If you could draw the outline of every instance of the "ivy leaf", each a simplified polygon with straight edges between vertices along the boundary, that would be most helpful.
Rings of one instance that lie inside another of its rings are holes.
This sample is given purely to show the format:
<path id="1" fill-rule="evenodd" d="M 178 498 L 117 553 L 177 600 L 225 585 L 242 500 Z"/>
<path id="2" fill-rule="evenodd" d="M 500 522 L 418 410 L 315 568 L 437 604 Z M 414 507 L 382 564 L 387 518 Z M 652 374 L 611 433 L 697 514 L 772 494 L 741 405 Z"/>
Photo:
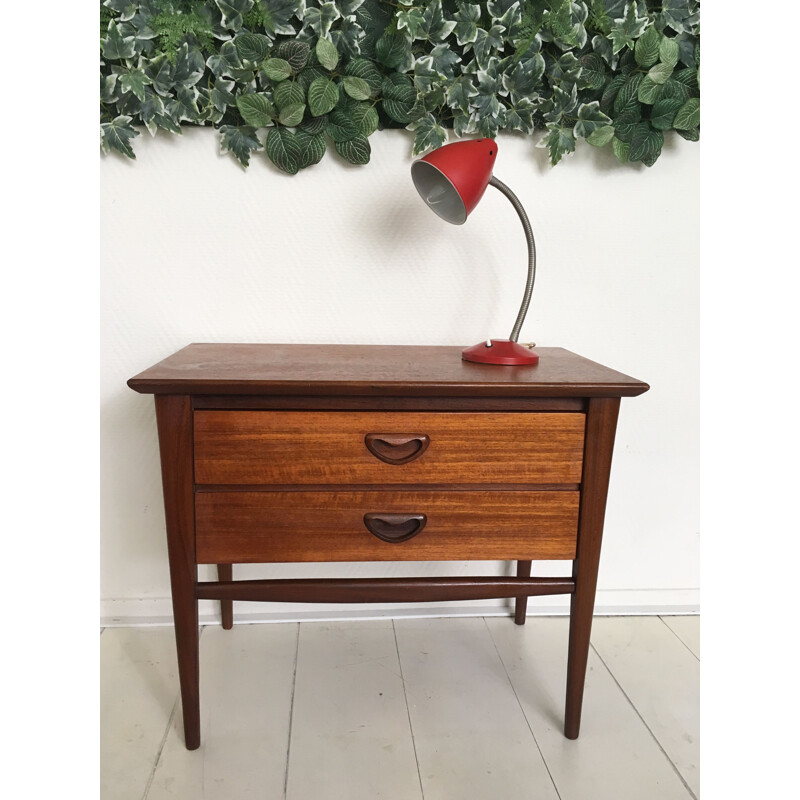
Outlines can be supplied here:
<path id="1" fill-rule="evenodd" d="M 604 36 L 597 35 L 592 38 L 592 47 L 594 52 L 601 56 L 611 69 L 615 70 L 617 66 L 618 58 L 614 53 L 612 44 L 610 40 Z"/>
<path id="2" fill-rule="evenodd" d="M 547 125 L 548 132 L 542 141 L 539 142 L 539 146 L 545 146 L 549 149 L 551 166 L 555 166 L 565 154 L 573 152 L 575 148 L 575 141 L 572 129 L 561 126 L 555 123 L 551 123 Z"/>
<path id="3" fill-rule="evenodd" d="M 192 87 L 201 79 L 205 70 L 205 64 L 202 55 L 198 49 L 190 49 L 186 41 L 176 53 L 173 77 L 173 81 L 177 85 L 185 87 Z"/>
<path id="4" fill-rule="evenodd" d="M 423 15 L 423 19 L 421 25 L 421 34 L 420 38 L 424 38 L 431 42 L 436 41 L 443 41 L 453 30 L 457 23 L 454 21 L 445 20 L 442 9 L 442 4 L 441 0 L 433 0 L 427 4 Z"/>
<path id="5" fill-rule="evenodd" d="M 431 64 L 435 70 L 451 78 L 454 76 L 454 67 L 461 62 L 461 57 L 450 47 L 446 44 L 438 44 L 431 50 L 430 54 Z"/>
<path id="6" fill-rule="evenodd" d="M 700 102 L 699 98 L 689 98 L 681 107 L 676 114 L 673 125 L 676 130 L 687 130 L 698 127 L 700 120 Z"/>
<path id="7" fill-rule="evenodd" d="M 332 24 L 341 17 L 341 13 L 334 2 L 325 2 L 320 4 L 319 8 L 312 7 L 308 7 L 303 18 L 304 26 L 310 26 L 319 38 L 326 38 L 330 32 Z"/>
<path id="8" fill-rule="evenodd" d="M 112 69 L 118 82 L 118 87 L 122 94 L 130 92 L 134 94 L 142 103 L 145 99 L 145 87 L 153 82 L 141 69 L 128 69 L 114 66 Z"/>
<path id="9" fill-rule="evenodd" d="M 422 32 L 424 21 L 423 12 L 421 8 L 415 7 L 408 8 L 401 6 L 396 13 L 395 18 L 398 30 L 406 29 L 413 40 L 426 38 Z"/>
<path id="10" fill-rule="evenodd" d="M 112 149 L 134 160 L 135 155 L 129 142 L 140 133 L 131 126 L 132 117 L 122 115 L 117 117 L 111 122 L 101 124 L 101 145 L 103 152 L 107 153 Z"/>
<path id="11" fill-rule="evenodd" d="M 295 36 L 296 32 L 291 22 L 292 16 L 302 21 L 306 12 L 306 0 L 259 0 L 260 5 L 268 14 L 268 27 L 271 32 L 282 35 Z"/>
<path id="12" fill-rule="evenodd" d="M 355 16 L 344 16 L 336 28 L 332 30 L 330 35 L 332 41 L 339 51 L 349 58 L 353 58 L 359 56 L 361 52 L 361 43 L 366 39 L 366 33 L 364 29 L 356 20 Z"/>
<path id="13" fill-rule="evenodd" d="M 481 18 L 481 6 L 478 4 L 470 4 L 464 3 L 459 5 L 459 10 L 455 15 L 456 24 L 454 30 L 455 31 L 457 44 L 461 46 L 475 41 L 478 34 L 478 23 Z"/>
<path id="14" fill-rule="evenodd" d="M 251 152 L 262 149 L 262 145 L 255 133 L 255 129 L 250 126 L 240 126 L 224 125 L 219 128 L 221 149 L 223 153 L 229 152 L 246 168 L 249 163 Z"/>
<path id="15" fill-rule="evenodd" d="M 241 59 L 259 64 L 266 58 L 269 53 L 271 43 L 269 38 L 265 35 L 246 32 L 236 36 L 233 42 L 238 54 Z"/>
<path id="16" fill-rule="evenodd" d="M 274 91 L 274 99 L 279 110 L 291 105 L 296 105 L 305 103 L 306 97 L 302 85 L 295 81 L 285 81 L 278 84 Z"/>
<path id="17" fill-rule="evenodd" d="M 253 5 L 253 0 L 215 0 L 216 5 L 222 14 L 222 25 L 226 28 L 236 31 L 240 29 L 243 23 L 243 15 L 250 11 Z"/>
<path id="18" fill-rule="evenodd" d="M 371 92 L 369 84 L 364 80 L 360 78 L 352 76 L 343 77 L 343 88 L 348 95 L 354 99 L 359 100 L 366 100 L 370 98 Z"/>
<path id="19" fill-rule="evenodd" d="M 263 63 L 262 70 L 271 81 L 280 82 L 290 77 L 293 73 L 290 63 L 284 59 L 278 58 L 270 58 Z"/>
<path id="20" fill-rule="evenodd" d="M 609 143 L 614 137 L 615 129 L 610 125 L 595 129 L 587 138 L 586 141 L 591 145 L 597 147 L 602 147 Z"/>
<path id="21" fill-rule="evenodd" d="M 285 127 L 280 126 L 269 129 L 266 140 L 266 154 L 273 164 L 283 171 L 293 175 L 299 171 L 302 158 L 301 147 L 297 140 L 296 135 Z"/>
<path id="22" fill-rule="evenodd" d="M 135 58 L 135 37 L 131 36 L 123 37 L 113 19 L 109 24 L 107 35 L 102 44 L 102 51 L 103 57 L 109 60 L 123 60 Z"/>
<path id="23" fill-rule="evenodd" d="M 113 104 L 120 98 L 116 92 L 117 78 L 117 74 L 105 75 L 100 75 L 100 101 L 104 104 Z"/>
<path id="24" fill-rule="evenodd" d="M 295 134 L 295 141 L 299 148 L 298 167 L 302 169 L 317 163 L 322 159 L 326 151 L 325 137 L 321 134 L 313 135 L 303 130 L 298 130 Z"/>
<path id="25" fill-rule="evenodd" d="M 293 40 L 281 42 L 275 50 L 275 56 L 288 62 L 295 73 L 303 69 L 306 65 L 310 52 L 310 46 L 307 42 Z"/>
<path id="26" fill-rule="evenodd" d="M 476 38 L 472 45 L 473 50 L 479 67 L 484 68 L 488 61 L 489 57 L 503 46 L 503 37 L 502 35 L 505 30 L 504 26 L 493 25 L 489 31 L 479 28 L 477 34 Z"/>
<path id="27" fill-rule="evenodd" d="M 218 54 L 210 56 L 207 60 L 206 64 L 213 74 L 217 77 L 225 76 L 230 77 L 234 77 L 233 73 L 237 71 L 242 70 L 243 66 L 237 50 L 232 41 L 226 41 L 220 47 Z"/>
<path id="28" fill-rule="evenodd" d="M 461 75 L 452 82 L 448 87 L 446 93 L 446 99 L 447 105 L 451 108 L 460 110 L 465 113 L 469 113 L 471 99 L 477 96 L 478 92 L 473 83 L 470 75 Z"/>
<path id="29" fill-rule="evenodd" d="M 316 55 L 321 65 L 329 71 L 333 71 L 337 65 L 339 60 L 339 54 L 337 48 L 331 42 L 324 38 L 320 38 L 317 43 L 315 49 Z"/>
<path id="30" fill-rule="evenodd" d="M 308 103 L 311 114 L 316 117 L 326 114 L 335 108 L 339 100 L 339 87 L 335 82 L 326 78 L 317 78 L 311 84 L 308 89 Z"/>
<path id="31" fill-rule="evenodd" d="M 239 95 L 236 99 L 236 105 L 240 113 L 247 124 L 255 128 L 266 127 L 272 124 L 276 115 L 274 107 L 266 94 L 248 93 L 250 94 Z"/>
<path id="32" fill-rule="evenodd" d="M 427 150 L 437 148 L 443 145 L 447 140 L 447 132 L 430 112 L 407 126 L 407 130 L 413 131 L 415 135 L 414 143 L 412 151 L 413 155 L 419 155 Z"/>
<path id="33" fill-rule="evenodd" d="M 628 155 L 630 161 L 641 161 L 650 167 L 657 159 L 661 152 L 664 140 L 662 131 L 652 128 L 648 123 L 641 123 L 636 129 L 630 143 L 630 149 Z"/>
<path id="34" fill-rule="evenodd" d="M 643 16 L 639 16 L 639 4 L 634 0 L 626 4 L 623 17 L 614 20 L 608 37 L 612 42 L 614 55 L 626 48 L 633 49 L 635 40 L 643 34 L 649 22 L 645 7 Z"/>
<path id="35" fill-rule="evenodd" d="M 200 114 L 197 104 L 198 92 L 194 87 L 184 87 L 182 86 L 177 88 L 175 95 L 166 105 L 166 112 L 174 121 L 182 121 L 197 122 Z"/>
<path id="36" fill-rule="evenodd" d="M 644 68 L 648 68 L 655 64 L 659 59 L 659 48 L 661 43 L 662 35 L 658 32 L 654 26 L 650 26 L 635 42 L 634 54 L 637 64 Z"/>
<path id="37" fill-rule="evenodd" d="M 599 128 L 607 126 L 611 123 L 611 119 L 599 109 L 599 101 L 591 101 L 593 102 L 581 104 L 578 110 L 578 120 L 575 125 L 573 131 L 575 136 L 586 138 Z"/>
<path id="38" fill-rule="evenodd" d="M 532 133 L 534 126 L 533 115 L 535 107 L 532 101 L 527 97 L 523 97 L 518 100 L 516 104 L 507 110 L 505 125 L 508 128 L 521 131 L 525 133 Z"/>
<path id="39" fill-rule="evenodd" d="M 367 138 L 361 135 L 358 135 L 350 139 L 342 141 L 334 141 L 334 147 L 337 153 L 350 163 L 357 165 L 363 165 L 369 163 L 371 152 L 371 147 Z"/>
<path id="40" fill-rule="evenodd" d="M 101 4 L 118 13 L 120 21 L 130 21 L 138 10 L 139 3 L 134 0 L 106 0 Z"/>
<path id="41" fill-rule="evenodd" d="M 305 103 L 288 104 L 280 109 L 279 122 L 283 125 L 289 127 L 295 127 L 301 123 L 305 112 L 306 107 Z"/>

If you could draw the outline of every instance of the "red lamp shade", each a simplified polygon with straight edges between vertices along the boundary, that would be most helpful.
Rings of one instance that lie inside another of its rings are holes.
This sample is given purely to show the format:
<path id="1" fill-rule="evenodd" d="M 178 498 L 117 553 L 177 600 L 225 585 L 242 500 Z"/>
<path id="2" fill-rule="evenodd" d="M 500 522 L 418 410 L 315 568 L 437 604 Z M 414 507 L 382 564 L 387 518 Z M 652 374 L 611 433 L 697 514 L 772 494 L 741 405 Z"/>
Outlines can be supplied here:
<path id="1" fill-rule="evenodd" d="M 463 224 L 481 199 L 491 179 L 497 152 L 497 144 L 492 139 L 484 138 L 475 140 L 454 142 L 437 149 L 413 163 L 411 172 L 415 186 L 427 205 L 442 218 L 453 224 Z"/>

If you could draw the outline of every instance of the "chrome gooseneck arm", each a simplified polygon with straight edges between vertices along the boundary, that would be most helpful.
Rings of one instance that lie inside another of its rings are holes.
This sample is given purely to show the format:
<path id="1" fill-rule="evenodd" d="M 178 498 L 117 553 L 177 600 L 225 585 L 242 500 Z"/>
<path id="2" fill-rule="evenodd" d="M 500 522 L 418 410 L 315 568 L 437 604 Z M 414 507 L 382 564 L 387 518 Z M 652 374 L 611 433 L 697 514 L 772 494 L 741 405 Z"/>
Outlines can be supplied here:
<path id="1" fill-rule="evenodd" d="M 500 180 L 492 176 L 489 183 L 507 197 L 514 207 L 522 223 L 526 238 L 528 250 L 528 271 L 524 295 L 520 309 L 509 339 L 513 342 L 517 342 L 530 304 L 536 273 L 536 256 L 535 243 L 531 226 L 525 210 L 516 195 Z"/>

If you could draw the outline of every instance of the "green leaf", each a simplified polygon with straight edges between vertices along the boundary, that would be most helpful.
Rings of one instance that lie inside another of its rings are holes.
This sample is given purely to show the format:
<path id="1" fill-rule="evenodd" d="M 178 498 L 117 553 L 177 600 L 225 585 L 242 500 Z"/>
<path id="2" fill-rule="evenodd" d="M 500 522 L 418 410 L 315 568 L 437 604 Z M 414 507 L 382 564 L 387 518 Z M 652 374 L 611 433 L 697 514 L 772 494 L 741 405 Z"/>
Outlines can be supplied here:
<path id="1" fill-rule="evenodd" d="M 295 141 L 299 148 L 298 167 L 302 169 L 317 163 L 322 159 L 326 151 L 325 137 L 320 133 L 313 135 L 304 130 L 298 130 L 295 134 Z"/>
<path id="2" fill-rule="evenodd" d="M 308 103 L 311 114 L 316 117 L 324 115 L 334 109 L 339 100 L 339 87 L 335 82 L 326 78 L 317 78 L 311 84 L 308 89 Z"/>
<path id="3" fill-rule="evenodd" d="M 292 127 L 299 125 L 303 118 L 306 107 L 305 103 L 299 103 L 295 104 L 290 104 L 285 106 L 280 109 L 279 121 L 283 126 Z"/>
<path id="4" fill-rule="evenodd" d="M 221 149 L 223 153 L 230 152 L 240 163 L 244 168 L 248 166 L 251 152 L 262 149 L 262 145 L 255 133 L 255 128 L 248 126 L 240 126 L 224 125 L 219 128 Z"/>
<path id="5" fill-rule="evenodd" d="M 328 121 L 327 114 L 320 117 L 311 117 L 306 119 L 300 124 L 299 129 L 313 136 L 324 133 Z"/>
<path id="6" fill-rule="evenodd" d="M 132 117 L 124 115 L 116 117 L 112 122 L 101 124 L 101 145 L 103 152 L 107 153 L 112 149 L 134 160 L 135 155 L 129 142 L 140 133 L 131 126 Z"/>
<path id="7" fill-rule="evenodd" d="M 590 136 L 595 130 L 610 125 L 611 119 L 599 109 L 599 101 L 593 101 L 589 103 L 583 103 L 578 110 L 578 120 L 575 125 L 573 131 L 575 136 L 586 137 Z"/>
<path id="8" fill-rule="evenodd" d="M 236 36 L 233 42 L 236 48 L 238 54 L 241 59 L 259 64 L 266 58 L 269 53 L 271 43 L 269 38 L 262 34 L 245 32 Z"/>
<path id="9" fill-rule="evenodd" d="M 628 163 L 628 156 L 630 148 L 630 144 L 626 143 L 615 137 L 612 141 L 612 148 L 615 155 L 621 163 Z"/>
<path id="10" fill-rule="evenodd" d="M 334 141 L 334 146 L 337 153 L 350 163 L 358 165 L 363 165 L 369 163 L 371 152 L 371 147 L 367 138 L 361 135 L 358 135 L 350 139 L 342 141 Z"/>
<path id="11" fill-rule="evenodd" d="M 633 162 L 637 161 L 641 161 L 650 167 L 660 155 L 664 140 L 662 132 L 654 129 L 646 123 L 641 123 L 636 129 L 630 143 L 630 149 L 628 155 L 629 160 Z"/>
<path id="12" fill-rule="evenodd" d="M 637 92 L 637 97 L 640 102 L 651 105 L 655 103 L 659 98 L 662 90 L 662 86 L 654 82 L 649 75 L 645 75 L 639 84 Z"/>
<path id="13" fill-rule="evenodd" d="M 296 135 L 285 127 L 274 127 L 269 130 L 266 141 L 266 152 L 269 159 L 281 170 L 293 175 L 299 171 L 302 157 L 301 147 L 297 140 Z"/>
<path id="14" fill-rule="evenodd" d="M 135 36 L 123 36 L 113 19 L 109 24 L 107 35 L 102 44 L 102 53 L 104 58 L 110 60 L 123 60 L 135 58 Z"/>
<path id="15" fill-rule="evenodd" d="M 418 155 L 427 150 L 437 148 L 443 145 L 447 140 L 447 132 L 430 112 L 406 127 L 415 133 L 415 137 L 413 149 L 413 155 Z"/>
<path id="16" fill-rule="evenodd" d="M 650 120 L 651 125 L 655 128 L 662 131 L 672 128 L 676 113 L 680 109 L 684 102 L 683 98 L 675 97 L 669 98 L 661 98 L 654 104 Z"/>
<path id="17" fill-rule="evenodd" d="M 649 69 L 648 76 L 653 82 L 660 85 L 666 82 L 672 74 L 673 70 L 673 66 L 660 62 Z"/>
<path id="18" fill-rule="evenodd" d="M 327 70 L 332 71 L 336 68 L 339 60 L 339 54 L 337 48 L 328 39 L 320 38 L 317 42 L 315 49 L 316 55 L 321 65 Z"/>
<path id="19" fill-rule="evenodd" d="M 655 27 L 651 26 L 635 41 L 634 55 L 637 63 L 644 68 L 649 68 L 659 60 L 659 48 L 662 37 Z"/>
<path id="20" fill-rule="evenodd" d="M 370 85 L 364 80 L 360 78 L 352 76 L 343 77 L 343 86 L 346 93 L 351 97 L 357 100 L 365 100 L 370 98 L 371 94 Z"/>
<path id="21" fill-rule="evenodd" d="M 659 60 L 663 63 L 673 68 L 676 66 L 679 55 L 679 46 L 677 41 L 673 38 L 664 37 L 660 43 L 659 54 Z"/>
<path id="22" fill-rule="evenodd" d="M 618 92 L 614 102 L 614 114 L 618 115 L 629 109 L 634 105 L 638 108 L 638 88 L 643 76 L 637 72 L 629 75 L 625 82 Z"/>
<path id="23" fill-rule="evenodd" d="M 555 166 L 565 154 L 575 151 L 575 139 L 572 129 L 561 126 L 555 123 L 547 124 L 548 132 L 541 143 L 549 149 L 551 166 Z"/>
<path id="24" fill-rule="evenodd" d="M 275 110 L 270 100 L 267 95 L 263 94 L 250 93 L 250 94 L 239 95 L 236 99 L 236 105 L 240 113 L 247 124 L 256 128 L 269 126 L 273 123 L 275 116 Z"/>
<path id="25" fill-rule="evenodd" d="M 587 138 L 586 141 L 591 145 L 597 147 L 602 147 L 609 143 L 614 137 L 615 130 L 613 126 L 609 125 L 595 129 Z"/>
<path id="26" fill-rule="evenodd" d="M 673 127 L 678 130 L 688 130 L 699 126 L 700 118 L 700 102 L 699 98 L 689 98 L 678 111 L 673 122 Z"/>
<path id="27" fill-rule="evenodd" d="M 305 103 L 306 98 L 303 86 L 295 81 L 285 81 L 280 83 L 275 87 L 274 94 L 274 100 L 280 111 L 287 106 Z"/>
<path id="28" fill-rule="evenodd" d="M 677 130 L 677 133 L 683 138 L 689 141 L 699 141 L 700 135 L 699 128 L 693 128 L 686 130 Z"/>
<path id="29" fill-rule="evenodd" d="M 357 58 L 352 60 L 345 66 L 344 71 L 345 75 L 361 78 L 369 84 L 372 93 L 376 94 L 380 91 L 383 80 L 383 76 L 374 64 L 374 63 L 364 58 Z"/>
<path id="30" fill-rule="evenodd" d="M 378 40 L 375 45 L 375 53 L 377 60 L 385 66 L 391 69 L 396 68 L 403 64 L 409 56 L 411 51 L 410 42 L 410 38 L 400 32 L 387 29 Z"/>
<path id="31" fill-rule="evenodd" d="M 275 56 L 288 62 L 296 74 L 305 67 L 309 57 L 310 51 L 310 46 L 307 42 L 291 40 L 280 43 L 275 50 Z"/>
<path id="32" fill-rule="evenodd" d="M 627 78 L 623 75 L 616 75 L 606 86 L 600 101 L 600 109 L 605 113 L 609 114 L 613 113 L 614 103 L 617 96 L 621 88 L 626 82 Z"/>
<path id="33" fill-rule="evenodd" d="M 335 110 L 330 115 L 324 132 L 335 142 L 339 142 L 346 141 L 360 135 L 358 127 L 354 121 L 340 110 Z"/>
<path id="34" fill-rule="evenodd" d="M 269 58 L 263 65 L 263 71 L 269 79 L 275 82 L 280 82 L 290 77 L 293 73 L 292 67 L 286 59 L 276 58 Z"/>
<path id="35" fill-rule="evenodd" d="M 349 114 L 351 119 L 356 125 L 361 135 L 368 137 L 377 130 L 379 123 L 379 119 L 377 111 L 370 103 L 360 102 Z"/>
<path id="36" fill-rule="evenodd" d="M 394 121 L 404 124 L 411 122 L 411 113 L 416 100 L 416 91 L 412 82 L 407 76 L 399 73 L 393 73 L 382 83 L 381 92 L 383 96 L 382 107 L 386 114 Z"/>
<path id="37" fill-rule="evenodd" d="M 582 69 L 579 80 L 579 88 L 599 89 L 604 86 L 606 78 L 605 68 L 602 59 L 596 53 L 590 53 L 583 56 L 579 59 Z"/>

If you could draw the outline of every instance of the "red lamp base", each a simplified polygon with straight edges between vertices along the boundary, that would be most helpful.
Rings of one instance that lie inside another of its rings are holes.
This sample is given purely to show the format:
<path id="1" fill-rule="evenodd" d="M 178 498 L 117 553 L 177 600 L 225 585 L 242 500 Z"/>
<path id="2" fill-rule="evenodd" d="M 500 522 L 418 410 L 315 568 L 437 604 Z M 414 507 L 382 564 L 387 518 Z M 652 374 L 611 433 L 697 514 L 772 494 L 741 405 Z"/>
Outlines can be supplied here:
<path id="1" fill-rule="evenodd" d="M 471 362 L 500 365 L 536 365 L 539 360 L 539 356 L 529 348 L 509 340 L 499 339 L 492 339 L 464 349 L 462 353 L 462 359 Z"/>

